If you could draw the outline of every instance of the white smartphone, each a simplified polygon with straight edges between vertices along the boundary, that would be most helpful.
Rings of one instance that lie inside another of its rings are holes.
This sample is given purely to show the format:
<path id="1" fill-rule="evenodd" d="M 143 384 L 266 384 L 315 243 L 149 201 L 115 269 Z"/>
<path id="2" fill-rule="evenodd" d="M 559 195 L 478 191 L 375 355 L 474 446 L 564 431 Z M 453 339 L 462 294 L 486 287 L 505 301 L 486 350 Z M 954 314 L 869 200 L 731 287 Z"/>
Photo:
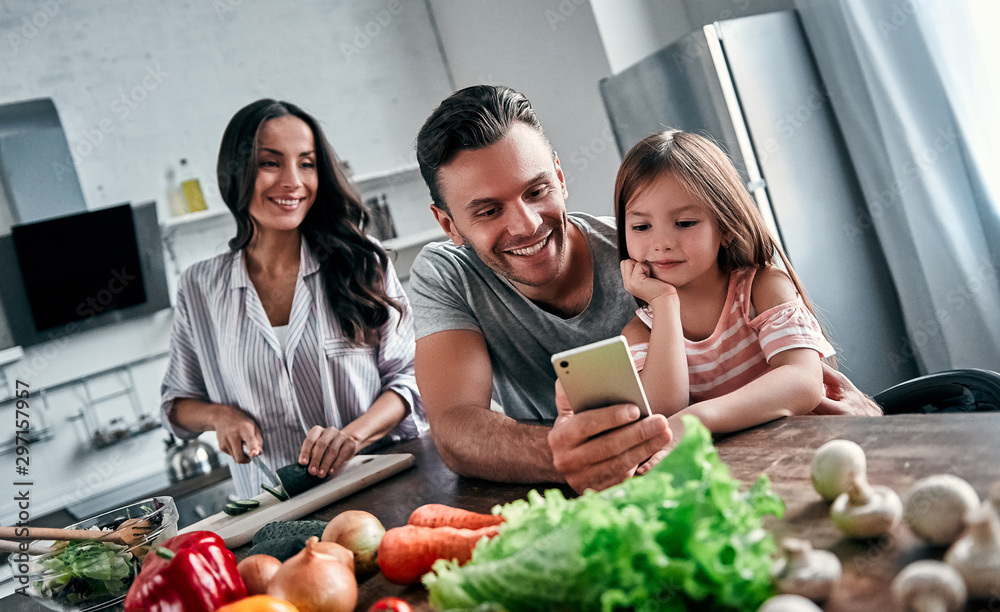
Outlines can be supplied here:
<path id="1" fill-rule="evenodd" d="M 637 405 L 644 417 L 651 414 L 645 393 L 631 357 L 627 342 L 623 335 L 553 354 L 551 360 L 558 377 L 575 412 L 616 404 L 629 403 Z"/>

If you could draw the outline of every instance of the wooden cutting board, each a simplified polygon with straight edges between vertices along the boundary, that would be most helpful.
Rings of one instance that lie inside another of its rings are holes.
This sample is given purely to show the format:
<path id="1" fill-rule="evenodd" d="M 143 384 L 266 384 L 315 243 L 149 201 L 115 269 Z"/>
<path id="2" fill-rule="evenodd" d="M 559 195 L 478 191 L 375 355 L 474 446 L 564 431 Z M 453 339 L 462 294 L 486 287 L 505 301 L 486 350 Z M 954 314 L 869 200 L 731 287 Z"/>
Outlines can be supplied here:
<path id="1" fill-rule="evenodd" d="M 384 479 L 407 468 L 415 462 L 412 454 L 386 454 L 382 455 L 359 455 L 351 459 L 339 475 L 286 501 L 280 501 L 270 493 L 264 492 L 254 498 L 261 503 L 259 507 L 237 516 L 230 516 L 220 512 L 182 529 L 180 533 L 203 530 L 215 532 L 224 539 L 227 547 L 231 549 L 250 542 L 254 534 L 263 526 L 272 521 L 297 520 L 338 500 Z"/>

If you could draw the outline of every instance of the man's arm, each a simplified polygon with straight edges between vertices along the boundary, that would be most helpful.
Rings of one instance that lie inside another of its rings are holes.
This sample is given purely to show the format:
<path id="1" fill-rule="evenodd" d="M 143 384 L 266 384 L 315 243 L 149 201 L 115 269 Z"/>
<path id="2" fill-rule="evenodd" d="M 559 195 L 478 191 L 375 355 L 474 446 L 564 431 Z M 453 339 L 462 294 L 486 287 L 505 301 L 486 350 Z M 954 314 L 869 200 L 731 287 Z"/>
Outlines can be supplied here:
<path id="1" fill-rule="evenodd" d="M 467 330 L 449 330 L 431 334 L 416 341 L 416 377 L 433 438 L 444 463 L 453 471 L 462 475 L 509 482 L 563 482 L 564 478 L 555 469 L 547 438 L 549 427 L 518 423 L 505 415 L 490 410 L 492 390 L 492 369 L 485 340 L 479 332 Z"/>
<path id="2" fill-rule="evenodd" d="M 553 428 L 522 424 L 489 409 L 492 389 L 492 370 L 486 345 L 482 335 L 475 331 L 453 330 L 434 333 L 416 341 L 416 376 L 433 437 L 443 461 L 453 471 L 462 475 L 507 482 L 568 482 L 578 493 L 590 488 L 599 490 L 620 482 L 632 474 L 637 466 L 671 441 L 666 419 L 658 415 L 641 419 L 636 406 L 618 405 L 574 415 L 557 384 L 557 404 L 559 415 Z"/>

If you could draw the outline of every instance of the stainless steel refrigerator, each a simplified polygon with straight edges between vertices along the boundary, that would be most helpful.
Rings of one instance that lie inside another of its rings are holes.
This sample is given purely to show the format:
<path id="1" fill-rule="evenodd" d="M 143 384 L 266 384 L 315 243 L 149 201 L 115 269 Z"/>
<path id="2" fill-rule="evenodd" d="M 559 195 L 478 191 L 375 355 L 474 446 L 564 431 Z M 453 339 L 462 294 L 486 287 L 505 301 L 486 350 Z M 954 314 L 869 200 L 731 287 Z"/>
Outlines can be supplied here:
<path id="1" fill-rule="evenodd" d="M 717 22 L 687 35 L 622 72 L 600 81 L 601 93 L 622 155 L 648 134 L 671 127 L 712 136 L 733 158 L 767 223 L 776 232 L 838 350 L 840 367 L 863 391 L 873 394 L 918 374 L 903 324 L 898 298 L 849 157 L 802 28 L 794 10 Z"/>

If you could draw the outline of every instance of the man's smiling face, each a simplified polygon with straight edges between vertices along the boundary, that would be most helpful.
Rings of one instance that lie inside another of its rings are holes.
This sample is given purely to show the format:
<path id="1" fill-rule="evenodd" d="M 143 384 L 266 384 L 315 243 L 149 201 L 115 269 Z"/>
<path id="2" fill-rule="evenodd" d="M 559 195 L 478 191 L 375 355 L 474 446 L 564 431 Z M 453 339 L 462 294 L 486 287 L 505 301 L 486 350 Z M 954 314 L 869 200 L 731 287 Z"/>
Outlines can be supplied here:
<path id="1" fill-rule="evenodd" d="M 516 122 L 503 139 L 483 149 L 461 151 L 439 170 L 438 180 L 442 197 L 449 209 L 447 213 L 435 207 L 433 211 L 439 222 L 456 245 L 468 244 L 479 258 L 498 274 L 517 284 L 529 287 L 539 287 L 558 279 L 568 266 L 566 199 L 565 181 L 560 167 L 543 135 L 527 124 Z"/>

